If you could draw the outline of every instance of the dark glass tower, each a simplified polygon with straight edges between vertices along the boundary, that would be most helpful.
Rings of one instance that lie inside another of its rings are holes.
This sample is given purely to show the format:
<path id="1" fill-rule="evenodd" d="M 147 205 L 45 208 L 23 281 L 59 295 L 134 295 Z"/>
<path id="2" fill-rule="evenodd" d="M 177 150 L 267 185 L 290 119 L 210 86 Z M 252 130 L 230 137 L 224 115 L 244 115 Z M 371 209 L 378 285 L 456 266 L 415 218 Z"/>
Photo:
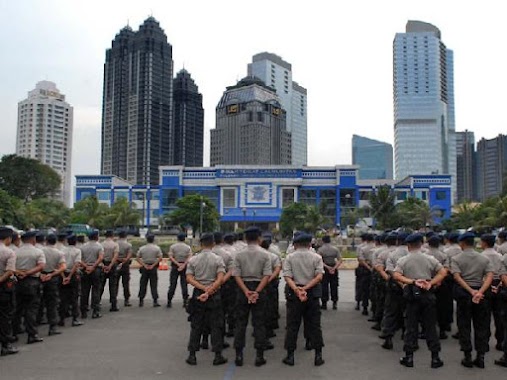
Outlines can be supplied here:
<path id="1" fill-rule="evenodd" d="M 172 48 L 159 24 L 153 17 L 149 17 L 135 33 L 130 27 L 124 27 L 112 42 L 112 47 L 106 51 L 106 59 L 104 67 L 103 107 L 102 126 L 102 174 L 113 174 L 137 184 L 159 184 L 159 165 L 173 165 L 173 116 L 172 112 L 173 74 Z"/>
<path id="2" fill-rule="evenodd" d="M 198 87 L 187 71 L 184 69 L 179 72 L 174 80 L 174 91 L 173 95 L 174 105 L 174 164 L 192 167 L 203 167 L 203 161 L 204 111 L 202 104 L 202 96 L 198 91 Z"/>

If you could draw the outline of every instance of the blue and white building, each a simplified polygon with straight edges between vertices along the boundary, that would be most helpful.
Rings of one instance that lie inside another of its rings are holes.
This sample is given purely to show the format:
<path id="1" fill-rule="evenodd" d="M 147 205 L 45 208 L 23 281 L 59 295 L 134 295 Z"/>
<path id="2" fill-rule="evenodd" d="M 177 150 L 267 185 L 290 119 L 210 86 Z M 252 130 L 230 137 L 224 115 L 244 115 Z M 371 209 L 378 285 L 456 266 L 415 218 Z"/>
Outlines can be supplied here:
<path id="1" fill-rule="evenodd" d="M 318 207 L 329 220 L 336 225 L 344 225 L 342 218 L 348 210 L 368 205 L 369 195 L 382 185 L 388 185 L 395 191 L 397 202 L 402 202 L 409 197 L 416 197 L 428 203 L 438 216 L 435 220 L 436 224 L 451 215 L 451 179 L 449 175 L 417 175 L 407 177 L 401 181 L 391 180 L 360 180 L 358 176 L 359 166 L 348 165 L 329 167 L 261 166 L 219 166 L 207 168 L 195 168 L 179 166 L 160 167 L 160 186 L 134 185 L 112 175 L 76 176 L 76 202 L 90 195 L 97 196 L 100 202 L 110 205 L 120 197 L 126 197 L 144 216 L 144 226 L 157 226 L 159 216 L 169 213 L 176 208 L 176 202 L 179 198 L 192 194 L 199 194 L 207 197 L 215 204 L 219 212 L 224 229 L 232 230 L 245 225 L 254 223 L 266 230 L 278 227 L 283 208 L 295 202 L 301 202 Z"/>

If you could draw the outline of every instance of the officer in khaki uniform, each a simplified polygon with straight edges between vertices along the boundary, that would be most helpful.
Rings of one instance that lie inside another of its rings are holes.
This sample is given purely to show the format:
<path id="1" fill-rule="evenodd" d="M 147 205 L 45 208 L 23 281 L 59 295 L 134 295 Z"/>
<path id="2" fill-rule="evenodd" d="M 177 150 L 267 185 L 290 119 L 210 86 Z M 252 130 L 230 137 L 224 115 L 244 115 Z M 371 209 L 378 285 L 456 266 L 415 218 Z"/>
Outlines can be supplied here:
<path id="1" fill-rule="evenodd" d="M 457 303 L 457 321 L 459 333 L 459 341 L 461 349 L 464 353 L 463 366 L 470 368 L 474 366 L 481 368 L 485 366 L 484 359 L 485 353 L 489 351 L 490 325 L 491 320 L 489 299 L 489 295 L 494 273 L 494 267 L 490 260 L 474 250 L 475 242 L 475 235 L 470 232 L 461 235 L 458 240 L 463 252 L 456 255 L 451 259 L 451 271 L 456 282 L 454 296 Z M 476 360 L 472 361 L 472 351 L 471 328 L 472 322 L 474 327 L 475 347 L 477 354 Z"/>
<path id="2" fill-rule="evenodd" d="M 406 303 L 406 327 L 404 351 L 406 355 L 400 359 L 400 364 L 407 367 L 414 367 L 413 354 L 417 348 L 418 328 L 421 319 L 424 325 L 427 345 L 432 354 L 431 363 L 431 368 L 439 368 L 444 364 L 439 355 L 441 347 L 436 328 L 436 297 L 430 290 L 442 282 L 446 275 L 444 267 L 434 258 L 421 252 L 423 238 L 421 234 L 416 233 L 408 236 L 406 240 L 409 254 L 399 259 L 393 274 L 393 278 L 404 285 L 403 290 Z"/>
<path id="3" fill-rule="evenodd" d="M 15 282 L 13 278 L 15 270 L 16 257 L 14 251 L 8 247 L 11 245 L 13 231 L 10 228 L 0 227 L 0 340 L 1 348 L 0 355 L 3 356 L 17 353 L 18 349 L 10 344 L 13 336 L 12 325 L 12 320 L 15 307 L 14 300 Z"/>
<path id="4" fill-rule="evenodd" d="M 502 255 L 506 255 L 507 253 L 507 231 L 503 230 L 505 231 L 501 231 L 498 235 L 498 244 L 496 248 L 497 252 L 501 254 Z"/>
<path id="5" fill-rule="evenodd" d="M 372 260 L 372 255 L 375 248 L 374 237 L 372 234 L 365 234 L 364 238 L 366 243 L 358 252 L 358 259 L 359 265 L 356 271 L 357 273 L 357 281 L 359 281 L 358 297 L 362 307 L 362 315 L 368 315 L 368 310 L 373 267 Z"/>
<path id="6" fill-rule="evenodd" d="M 81 247 L 83 268 L 84 270 L 81 282 L 81 301 L 80 299 L 81 314 L 82 318 L 87 318 L 87 314 L 89 306 L 90 293 L 91 291 L 91 298 L 92 318 L 99 318 L 102 316 L 100 313 L 101 281 L 102 263 L 104 255 L 104 250 L 102 245 L 98 242 L 99 236 L 98 230 L 89 234 L 89 241 Z"/>
<path id="7" fill-rule="evenodd" d="M 193 294 L 188 306 L 189 318 L 191 325 L 191 329 L 188 347 L 189 355 L 186 362 L 191 365 L 197 364 L 195 353 L 200 349 L 200 339 L 206 326 L 210 329 L 211 337 L 212 349 L 215 354 L 213 365 L 222 365 L 228 361 L 222 355 L 224 317 L 222 308 L 220 287 L 224 281 L 225 265 L 223 259 L 212 251 L 214 244 L 214 235 L 206 232 L 200 239 L 202 250 L 199 254 L 191 258 L 187 265 L 186 274 L 188 283 L 194 287 Z"/>
<path id="8" fill-rule="evenodd" d="M 325 235 L 322 239 L 324 244 L 318 249 L 317 253 L 322 257 L 324 265 L 324 274 L 322 282 L 322 309 L 327 310 L 327 303 L 329 299 L 329 293 L 331 293 L 331 298 L 333 305 L 333 310 L 337 310 L 339 278 L 338 269 L 342 262 L 342 258 L 338 249 L 332 245 L 330 236 Z"/>
<path id="9" fill-rule="evenodd" d="M 237 251 L 233 246 L 234 242 L 234 233 L 229 233 L 224 235 L 224 242 L 223 249 L 227 251 L 231 257 L 232 261 L 231 267 L 228 271 L 224 277 L 225 278 L 225 282 L 223 286 L 227 289 L 226 293 L 229 299 L 221 299 L 225 304 L 226 311 L 225 312 L 225 316 L 227 328 L 224 334 L 228 337 L 234 337 L 235 319 L 235 304 L 237 297 L 238 286 L 235 280 L 232 276 L 232 272 L 234 265 L 234 259 L 236 255 Z"/>
<path id="10" fill-rule="evenodd" d="M 279 256 L 268 249 L 272 243 L 269 237 L 263 237 L 261 247 L 267 251 L 270 256 L 271 260 L 272 273 L 269 279 L 268 285 L 266 287 L 267 298 L 266 317 L 267 339 L 272 338 L 276 336 L 274 330 L 278 329 L 279 325 L 278 323 L 279 315 L 278 311 L 279 305 L 278 293 L 279 279 L 282 264 Z M 273 344 L 268 339 L 267 347 L 274 348 Z"/>
<path id="11" fill-rule="evenodd" d="M 49 336 L 62 334 L 56 327 L 59 320 L 58 315 L 58 311 L 60 303 L 60 298 L 59 289 L 61 281 L 61 276 L 66 268 L 66 264 L 64 252 L 56 248 L 57 237 L 54 235 L 48 235 L 47 239 L 47 244 L 42 250 L 47 261 L 40 277 L 42 285 L 42 290 L 43 300 L 47 310 L 47 316 L 49 327 Z"/>
<path id="12" fill-rule="evenodd" d="M 321 257 L 309 250 L 312 239 L 312 235 L 302 234 L 294 239 L 295 251 L 287 256 L 283 264 L 283 276 L 286 282 L 285 290 L 287 313 L 287 325 L 285 341 L 285 348 L 287 352 L 287 357 L 283 359 L 283 363 L 294 366 L 294 351 L 296 350 L 298 334 L 302 319 L 304 322 L 306 333 L 312 347 L 315 351 L 314 365 L 319 366 L 324 364 L 322 353 L 323 341 L 321 323 L 321 313 L 319 299 L 322 295 L 321 283 L 324 271 L 324 265 Z"/>
<path id="13" fill-rule="evenodd" d="M 137 254 L 137 260 L 141 266 L 140 270 L 141 276 L 139 294 L 139 307 L 144 307 L 144 299 L 146 295 L 148 281 L 150 282 L 150 286 L 153 303 L 153 307 L 159 307 L 158 298 L 158 267 L 159 263 L 162 258 L 162 251 L 158 245 L 154 244 L 155 236 L 150 234 L 146 236 L 147 244 L 140 248 Z"/>
<path id="14" fill-rule="evenodd" d="M 132 254 L 132 244 L 128 243 L 127 238 L 127 233 L 124 231 L 120 231 L 119 236 L 118 244 L 119 248 L 118 259 L 119 265 L 117 269 L 116 284 L 116 293 L 119 289 L 119 282 L 121 278 L 122 283 L 124 298 L 124 307 L 130 307 L 131 303 L 129 302 L 131 294 L 130 291 L 130 269 Z"/>
<path id="15" fill-rule="evenodd" d="M 21 325 L 22 318 L 24 321 L 25 329 L 28 335 L 27 343 L 29 344 L 42 342 L 44 340 L 38 336 L 38 332 L 36 324 L 36 319 L 39 309 L 41 292 L 40 273 L 44 268 L 46 263 L 46 259 L 42 250 L 35 248 L 35 237 L 37 233 L 34 231 L 28 231 L 22 237 L 23 244 L 16 252 L 16 274 L 18 281 L 16 288 L 16 312 L 13 325 L 14 334 L 17 335 L 23 332 Z"/>
<path id="16" fill-rule="evenodd" d="M 192 251 L 190 246 L 185 243 L 186 234 L 180 233 L 177 237 L 178 242 L 172 245 L 171 246 L 169 252 L 169 260 L 171 261 L 170 284 L 168 291 L 168 297 L 167 306 L 169 309 L 172 305 L 172 300 L 176 290 L 178 278 L 180 278 L 180 283 L 183 300 L 183 307 L 186 307 L 188 300 L 188 290 L 185 273 L 187 264 L 192 256 Z"/>
<path id="17" fill-rule="evenodd" d="M 236 320 L 234 344 L 236 351 L 236 356 L 235 363 L 238 367 L 243 365 L 243 350 L 245 346 L 245 338 L 249 315 L 252 314 L 252 323 L 254 330 L 254 344 L 256 351 L 256 355 L 255 366 L 261 366 L 267 363 L 264 357 L 264 353 L 267 343 L 265 319 L 266 303 L 266 287 L 272 272 L 271 258 L 267 252 L 259 246 L 261 242 L 261 232 L 259 228 L 255 227 L 250 227 L 245 231 L 245 235 L 247 242 L 247 246 L 236 254 L 234 261 L 233 275 L 239 288 L 236 301 Z"/>
<path id="18" fill-rule="evenodd" d="M 66 269 L 62 275 L 62 281 L 60 287 L 60 295 L 61 301 L 59 313 L 60 313 L 60 318 L 59 325 L 64 327 L 66 318 L 70 310 L 72 317 L 72 326 L 76 327 L 84 324 L 78 320 L 79 316 L 79 301 L 80 279 L 80 273 L 82 254 L 80 249 L 76 247 L 76 235 L 70 235 L 67 240 L 68 244 L 64 250 L 66 265 Z"/>
<path id="19" fill-rule="evenodd" d="M 111 230 L 107 230 L 105 234 L 106 238 L 102 244 L 104 251 L 103 265 L 102 269 L 101 284 L 101 297 L 102 299 L 107 281 L 109 283 L 110 303 L 111 305 L 110 312 L 118 312 L 117 301 L 118 286 L 117 273 L 117 263 L 119 252 L 119 245 L 114 240 L 114 232 Z"/>
<path id="20" fill-rule="evenodd" d="M 503 306 L 503 313 L 502 313 L 504 332 L 504 337 L 506 337 L 504 340 L 502 349 L 503 353 L 502 357 L 494 362 L 497 366 L 507 367 L 507 255 L 503 255 L 502 262 L 502 267 L 500 273 L 502 283 L 502 287 L 500 289 L 500 298 L 502 302 Z"/>

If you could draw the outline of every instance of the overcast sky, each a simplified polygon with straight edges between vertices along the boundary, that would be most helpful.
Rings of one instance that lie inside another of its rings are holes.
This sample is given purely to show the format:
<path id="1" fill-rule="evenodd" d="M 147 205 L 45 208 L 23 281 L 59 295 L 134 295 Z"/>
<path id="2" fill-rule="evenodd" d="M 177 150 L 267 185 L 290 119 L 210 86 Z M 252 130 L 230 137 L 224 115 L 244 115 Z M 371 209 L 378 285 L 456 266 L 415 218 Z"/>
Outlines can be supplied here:
<path id="1" fill-rule="evenodd" d="M 251 2 L 229 0 L 137 1 L 0 0 L 0 126 L 2 133 L 0 155 L 15 153 L 17 105 L 40 80 L 53 80 L 74 108 L 73 174 L 95 174 L 100 172 L 100 141 L 103 68 L 105 53 L 116 33 L 128 23 L 135 31 L 148 16 L 153 15 L 160 23 L 172 45 L 175 73 L 185 66 L 195 80 L 204 99 L 205 117 L 205 164 L 209 164 L 209 130 L 215 127 L 215 108 L 225 88 L 246 75 L 247 64 L 255 53 L 268 51 L 279 55 L 292 64 L 294 80 L 308 89 L 308 129 L 309 165 L 351 164 L 351 138 L 353 133 L 393 143 L 392 44 L 395 33 L 404 31 L 407 20 L 412 19 L 430 22 L 440 28 L 443 42 L 454 51 L 455 77 L 456 131 L 473 130 L 478 141 L 481 137 L 492 138 L 507 131 L 507 115 L 505 108 L 507 81 L 507 25 L 505 21 L 505 1 L 418 1 L 396 0 L 332 1 L 258 0 Z"/>

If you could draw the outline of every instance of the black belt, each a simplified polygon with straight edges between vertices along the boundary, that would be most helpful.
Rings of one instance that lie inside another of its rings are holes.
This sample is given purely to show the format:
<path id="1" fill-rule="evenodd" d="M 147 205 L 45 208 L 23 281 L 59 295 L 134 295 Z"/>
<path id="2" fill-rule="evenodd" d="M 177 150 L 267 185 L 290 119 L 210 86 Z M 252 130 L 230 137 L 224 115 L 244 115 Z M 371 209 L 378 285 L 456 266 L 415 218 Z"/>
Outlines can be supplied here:
<path id="1" fill-rule="evenodd" d="M 43 271 L 40 273 L 45 274 L 51 274 L 55 272 L 56 271 Z"/>

